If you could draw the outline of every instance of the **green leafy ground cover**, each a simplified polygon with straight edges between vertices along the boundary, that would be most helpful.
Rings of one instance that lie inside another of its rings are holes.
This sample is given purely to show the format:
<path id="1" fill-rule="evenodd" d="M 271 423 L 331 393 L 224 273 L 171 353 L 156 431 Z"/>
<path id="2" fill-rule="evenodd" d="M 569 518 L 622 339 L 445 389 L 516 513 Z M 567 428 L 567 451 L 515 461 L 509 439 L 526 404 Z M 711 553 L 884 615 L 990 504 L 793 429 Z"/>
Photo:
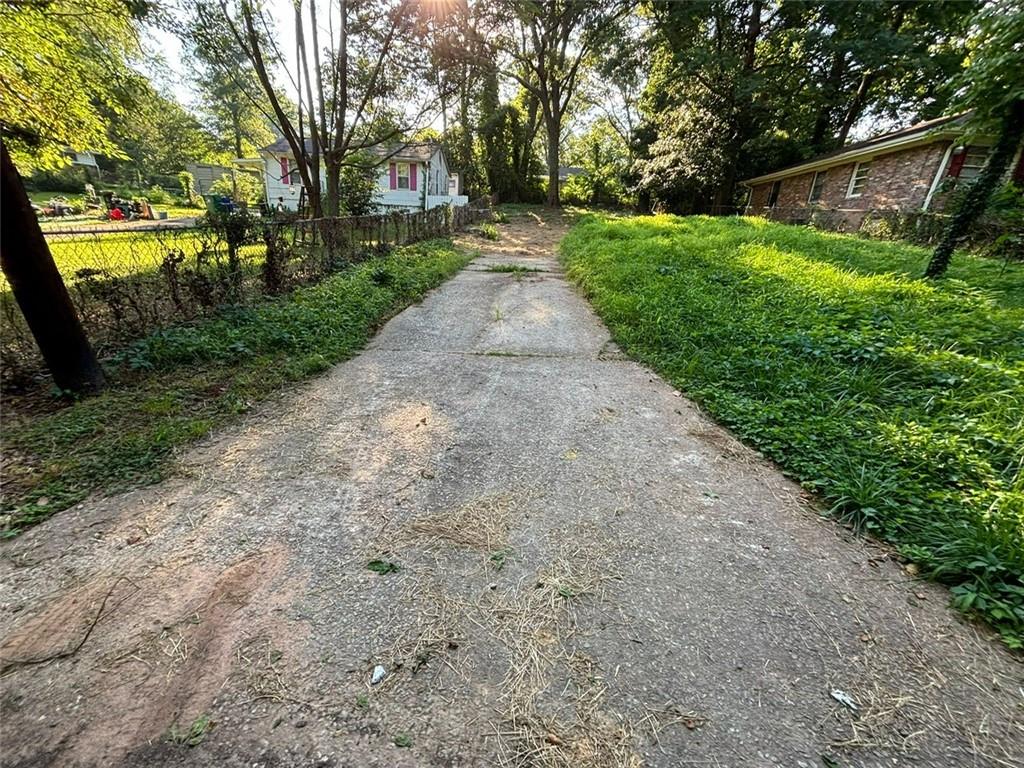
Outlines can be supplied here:
<path id="1" fill-rule="evenodd" d="M 256 305 L 227 308 L 217 316 L 200 323 L 169 328 L 145 337 L 125 350 L 112 373 L 113 385 L 102 393 L 53 411 L 5 409 L 4 434 L 5 469 L 4 528 L 8 536 L 96 492 L 108 493 L 162 479 L 168 472 L 174 451 L 226 423 L 282 388 L 322 371 L 358 351 L 381 323 L 460 270 L 472 258 L 447 240 L 433 240 L 402 248 L 390 255 L 353 266 L 317 284 Z"/>
<path id="2" fill-rule="evenodd" d="M 609 217 L 584 217 L 561 245 L 569 276 L 581 286 L 622 347 L 701 403 L 712 415 L 824 498 L 834 515 L 893 543 L 928 576 L 951 585 L 955 606 L 990 620 L 1009 645 L 1020 648 L 1024 634 L 1024 266 L 957 255 L 949 278 L 935 283 L 919 280 L 929 252 L 909 245 L 875 242 L 748 218 Z"/>

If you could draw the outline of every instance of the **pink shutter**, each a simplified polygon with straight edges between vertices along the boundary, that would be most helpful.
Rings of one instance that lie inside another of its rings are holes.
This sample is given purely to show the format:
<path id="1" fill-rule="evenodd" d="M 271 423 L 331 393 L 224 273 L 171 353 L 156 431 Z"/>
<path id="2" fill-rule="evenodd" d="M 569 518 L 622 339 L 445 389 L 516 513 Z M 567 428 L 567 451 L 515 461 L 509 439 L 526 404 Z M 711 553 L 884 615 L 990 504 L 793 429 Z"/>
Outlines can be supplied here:
<path id="1" fill-rule="evenodd" d="M 396 163 L 392 162 L 389 167 L 390 185 L 390 190 L 397 190 L 397 167 Z"/>
<path id="2" fill-rule="evenodd" d="M 1012 173 L 1011 177 L 1014 182 L 1018 184 L 1024 183 L 1024 150 L 1018 157 L 1017 163 Z"/>
<path id="3" fill-rule="evenodd" d="M 410 163 L 409 167 L 410 179 L 410 191 L 417 191 L 418 169 L 418 164 L 414 163 Z"/>
<path id="4" fill-rule="evenodd" d="M 289 162 L 287 157 L 281 157 L 280 161 L 281 179 L 282 183 L 287 184 L 289 183 Z"/>
<path id="5" fill-rule="evenodd" d="M 967 147 L 964 147 L 961 151 L 954 153 L 951 158 L 947 175 L 951 177 L 959 177 L 961 171 L 965 161 L 967 152 Z"/>

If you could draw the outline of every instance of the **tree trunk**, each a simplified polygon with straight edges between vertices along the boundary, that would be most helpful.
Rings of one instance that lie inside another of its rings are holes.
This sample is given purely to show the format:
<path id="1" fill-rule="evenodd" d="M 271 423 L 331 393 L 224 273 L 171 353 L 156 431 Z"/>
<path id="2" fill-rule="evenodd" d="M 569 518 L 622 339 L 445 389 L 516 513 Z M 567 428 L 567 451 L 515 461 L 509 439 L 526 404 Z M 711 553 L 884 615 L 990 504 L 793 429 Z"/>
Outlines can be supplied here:
<path id="1" fill-rule="evenodd" d="M 72 302 L 50 252 L 24 188 L 22 180 L 9 155 L 5 144 L 0 140 L 0 208 L 2 212 L 2 225 L 0 229 L 0 264 L 20 309 L 57 386 L 63 390 L 81 392 L 96 391 L 104 385 L 104 376 L 83 330 Z"/>
<path id="2" fill-rule="evenodd" d="M 981 174 L 967 190 L 951 219 L 941 241 L 934 252 L 925 273 L 926 278 L 937 278 L 942 276 L 948 268 L 954 248 L 967 233 L 974 222 L 984 211 L 991 195 L 1005 172 L 1024 136 L 1024 99 L 1018 99 L 1012 103 L 1003 119 L 999 136 L 986 165 Z"/>
<path id="3" fill-rule="evenodd" d="M 327 217 L 336 217 L 340 215 L 340 202 L 341 186 L 340 179 L 341 167 L 333 155 L 323 157 L 326 181 L 326 204 L 324 212 Z"/>
<path id="4" fill-rule="evenodd" d="M 822 152 L 826 150 L 826 140 L 829 136 L 835 104 L 837 100 L 845 70 L 845 54 L 837 50 L 833 55 L 831 67 L 822 87 L 822 105 L 818 110 L 812 134 L 811 145 L 816 152 Z"/>
<path id="5" fill-rule="evenodd" d="M 560 206 L 559 185 L 559 148 L 560 126 L 556 118 L 546 119 L 547 139 L 547 167 L 549 184 L 547 195 L 547 205 L 556 208 Z"/>
<path id="6" fill-rule="evenodd" d="M 878 76 L 876 72 L 869 73 L 865 72 L 862 76 L 856 92 L 844 116 L 837 138 L 837 146 L 844 146 L 850 131 L 858 118 L 867 100 L 868 92 Z"/>

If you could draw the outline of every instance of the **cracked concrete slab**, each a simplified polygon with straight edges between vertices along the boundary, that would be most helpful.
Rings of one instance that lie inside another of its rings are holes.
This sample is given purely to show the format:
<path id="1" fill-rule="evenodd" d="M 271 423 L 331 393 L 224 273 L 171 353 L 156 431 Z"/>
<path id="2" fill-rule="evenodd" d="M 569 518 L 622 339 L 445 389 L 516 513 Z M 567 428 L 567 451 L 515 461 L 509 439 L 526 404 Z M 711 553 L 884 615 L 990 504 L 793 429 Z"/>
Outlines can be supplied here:
<path id="1" fill-rule="evenodd" d="M 890 552 L 828 521 L 802 490 L 644 367 L 624 359 L 588 306 L 558 272 L 553 250 L 566 225 L 560 218 L 518 217 L 502 227 L 500 242 L 466 241 L 485 252 L 470 268 L 391 321 L 362 353 L 183 455 L 178 476 L 160 485 L 81 505 L 2 545 L 3 765 L 53 766 L 821 766 L 825 757 L 845 766 L 1013 766 L 1024 752 L 1020 663 L 984 631 L 950 612 L 946 590 L 910 579 Z M 523 275 L 485 271 L 515 259 L 548 271 Z M 369 682 L 377 664 L 387 671 L 379 685 Z"/>

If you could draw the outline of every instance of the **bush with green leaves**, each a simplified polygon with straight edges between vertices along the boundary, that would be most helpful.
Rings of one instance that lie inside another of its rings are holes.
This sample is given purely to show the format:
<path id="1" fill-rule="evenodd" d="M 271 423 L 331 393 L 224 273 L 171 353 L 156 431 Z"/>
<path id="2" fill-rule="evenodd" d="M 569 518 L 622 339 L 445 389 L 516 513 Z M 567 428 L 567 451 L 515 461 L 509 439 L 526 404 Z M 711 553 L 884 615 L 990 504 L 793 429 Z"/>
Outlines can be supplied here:
<path id="1" fill-rule="evenodd" d="M 153 185 L 145 192 L 144 196 L 151 204 L 162 205 L 166 204 L 172 201 L 173 199 L 172 195 L 159 186 Z"/>
<path id="2" fill-rule="evenodd" d="M 955 259 L 947 279 L 937 282 L 917 279 L 930 254 L 922 248 L 815 231 L 754 218 L 658 217 L 617 218 L 588 216 L 569 233 L 561 245 L 569 276 L 581 286 L 619 344 L 632 356 L 655 369 L 748 442 L 822 497 L 833 514 L 861 529 L 892 542 L 927 575 L 951 586 L 955 606 L 986 618 L 1012 647 L 1022 647 L 1024 624 L 1024 265 L 962 255 Z"/>
<path id="3" fill-rule="evenodd" d="M 343 167 L 341 174 L 341 193 L 340 208 L 342 215 L 364 216 L 375 213 L 377 206 L 376 197 L 378 193 L 377 177 L 370 161 L 365 161 L 365 165 L 350 164 Z M 358 163 L 358 159 L 349 162 Z"/>
<path id="4" fill-rule="evenodd" d="M 499 240 L 501 236 L 499 231 L 495 225 L 491 223 L 483 223 L 476 230 L 479 235 L 485 239 L 493 241 Z"/>
<path id="5" fill-rule="evenodd" d="M 257 204 L 263 199 L 264 191 L 262 180 L 253 174 L 239 172 L 233 175 L 229 174 L 224 174 L 212 183 L 209 190 L 211 194 L 226 196 L 240 203 Z"/>

